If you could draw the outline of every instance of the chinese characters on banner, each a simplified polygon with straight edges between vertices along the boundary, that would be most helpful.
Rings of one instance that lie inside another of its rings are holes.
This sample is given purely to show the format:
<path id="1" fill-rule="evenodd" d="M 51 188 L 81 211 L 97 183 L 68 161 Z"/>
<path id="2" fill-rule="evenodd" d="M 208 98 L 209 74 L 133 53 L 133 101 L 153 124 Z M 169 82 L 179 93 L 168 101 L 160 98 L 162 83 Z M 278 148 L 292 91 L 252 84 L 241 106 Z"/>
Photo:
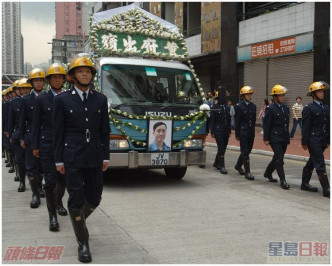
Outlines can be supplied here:
<path id="1" fill-rule="evenodd" d="M 271 56 L 285 54 L 292 53 L 296 51 L 296 37 L 289 37 L 291 38 L 286 38 L 263 43 L 257 44 L 251 46 L 251 57 L 252 59 Z"/>
<path id="2" fill-rule="evenodd" d="M 99 48 L 109 50 L 107 51 L 115 52 L 119 49 L 125 52 L 137 52 L 151 54 L 161 53 L 165 53 L 171 56 L 179 56 L 183 54 L 181 45 L 179 41 L 173 40 L 169 40 L 156 37 L 157 38 L 151 38 L 147 36 L 139 35 L 129 35 L 121 33 L 113 34 L 102 30 L 98 32 L 98 44 Z"/>

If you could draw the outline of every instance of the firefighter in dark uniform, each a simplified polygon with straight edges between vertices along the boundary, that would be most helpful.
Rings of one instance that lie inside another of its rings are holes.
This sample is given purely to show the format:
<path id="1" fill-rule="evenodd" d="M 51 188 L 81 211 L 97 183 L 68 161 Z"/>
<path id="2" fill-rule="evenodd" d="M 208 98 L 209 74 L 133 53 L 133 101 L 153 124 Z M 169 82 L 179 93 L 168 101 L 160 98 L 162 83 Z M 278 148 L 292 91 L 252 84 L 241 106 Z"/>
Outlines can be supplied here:
<path id="1" fill-rule="evenodd" d="M 15 167 L 14 150 L 15 150 L 13 142 L 10 142 L 9 129 L 9 112 L 12 100 L 17 98 L 21 96 L 20 92 L 17 90 L 18 80 L 13 83 L 13 85 L 8 90 L 8 97 L 9 95 L 8 105 L 4 107 L 7 108 L 7 111 L 5 119 L 6 119 L 5 124 L 5 135 L 7 139 L 9 144 L 8 147 L 8 164 L 6 164 L 6 167 L 9 167 L 8 173 L 14 173 L 16 167 Z M 16 123 L 12 123 L 11 126 L 12 126 Z M 14 180 L 17 181 L 16 177 Z"/>
<path id="2" fill-rule="evenodd" d="M 20 136 L 19 127 L 19 118 L 21 111 L 21 103 L 23 96 L 28 94 L 31 89 L 31 84 L 28 83 L 26 78 L 21 78 L 23 79 L 19 80 L 17 85 L 14 89 L 17 97 L 11 100 L 9 104 L 9 109 L 8 128 L 10 143 L 12 143 L 14 149 L 15 161 L 17 165 L 18 172 L 19 174 L 20 184 L 18 188 L 18 192 L 23 192 L 26 190 L 25 181 L 26 170 L 25 163 L 25 150 L 21 147 L 20 143 L 19 134 Z"/>
<path id="3" fill-rule="evenodd" d="M 3 129 L 2 127 L 3 133 L 3 142 L 6 168 L 10 166 L 9 162 L 9 158 L 8 151 L 10 148 L 10 146 L 7 129 L 8 117 L 8 110 L 10 98 L 10 94 L 9 90 L 13 88 L 12 87 L 11 85 L 9 88 L 4 90 L 3 93 L 3 97 L 5 97 L 2 106 L 2 123 Z"/>
<path id="4" fill-rule="evenodd" d="M 64 196 L 65 188 L 65 184 L 64 175 L 61 175 L 56 169 L 54 159 L 52 137 L 52 127 L 54 96 L 61 92 L 61 90 L 65 81 L 66 71 L 62 65 L 55 63 L 48 68 L 46 74 L 46 80 L 52 88 L 49 91 L 40 95 L 35 99 L 34 114 L 32 124 L 32 143 L 33 155 L 40 159 L 44 173 L 44 182 L 45 180 L 44 188 L 46 196 L 46 200 L 49 217 L 49 231 L 58 231 L 59 225 L 57 218 L 57 209 L 59 215 L 66 216 L 68 211 L 63 207 L 62 198 Z"/>
<path id="5" fill-rule="evenodd" d="M 243 101 L 237 104 L 235 108 L 235 136 L 238 141 L 240 141 L 240 149 L 241 153 L 235 166 L 235 168 L 241 175 L 245 175 L 245 178 L 249 180 L 254 180 L 254 176 L 250 172 L 250 164 L 249 155 L 251 152 L 253 146 L 255 135 L 256 109 L 256 105 L 251 102 L 251 96 L 253 93 L 253 88 L 249 86 L 245 86 L 240 89 L 240 94 L 243 98 Z M 241 168 L 243 163 L 245 171 Z"/>
<path id="6" fill-rule="evenodd" d="M 9 99 L 7 99 L 6 90 L 8 89 L 6 89 L 2 91 L 2 158 L 6 158 L 6 147 L 7 147 L 5 142 L 5 133 L 4 135 L 5 129 L 5 121 L 4 106 L 5 102 Z"/>
<path id="7" fill-rule="evenodd" d="M 227 171 L 225 167 L 225 158 L 224 160 L 225 153 L 228 143 L 229 138 L 231 133 L 231 123 L 230 108 L 226 104 L 226 94 L 227 92 L 225 87 L 219 86 L 215 95 L 216 99 L 217 97 L 217 102 L 213 105 L 211 109 L 210 124 L 210 128 L 211 136 L 216 139 L 218 150 L 215 161 L 214 165 L 219 169 L 222 174 L 227 174 Z"/>
<path id="8" fill-rule="evenodd" d="M 264 144 L 270 145 L 274 153 L 273 159 L 267 167 L 263 177 L 267 178 L 271 182 L 278 182 L 272 176 L 273 171 L 276 170 L 280 179 L 280 184 L 281 188 L 285 189 L 289 189 L 290 187 L 286 181 L 285 177 L 284 168 L 284 155 L 287 149 L 287 145 L 290 143 L 289 132 L 289 109 L 283 104 L 285 100 L 285 95 L 287 90 L 284 86 L 280 85 L 276 85 L 272 88 L 271 95 L 274 99 L 274 103 L 270 105 L 266 108 L 266 112 L 264 120 Z"/>
<path id="9" fill-rule="evenodd" d="M 10 98 L 9 93 L 9 89 L 13 88 L 12 87 L 11 85 L 9 88 L 4 90 L 3 93 L 3 97 L 5 97 L 2 104 L 2 123 L 3 129 L 2 127 L 3 133 L 3 141 L 5 160 L 6 167 L 9 167 L 9 158 L 8 154 L 9 144 L 9 140 L 7 136 L 6 135 L 6 122 L 8 122 L 8 105 Z"/>
<path id="10" fill-rule="evenodd" d="M 43 70 L 39 68 L 37 68 L 30 71 L 28 81 L 31 84 L 32 88 L 31 92 L 23 97 L 22 96 L 20 118 L 19 124 L 20 126 L 20 135 L 21 147 L 25 149 L 26 167 L 27 174 L 30 184 L 32 192 L 32 199 L 30 203 L 30 208 L 38 208 L 40 204 L 40 197 L 45 197 L 45 193 L 42 189 L 42 171 L 41 167 L 40 160 L 34 156 L 32 150 L 31 146 L 32 130 L 32 122 L 34 111 L 34 102 L 36 97 L 42 92 L 45 82 L 45 74 Z"/>
<path id="11" fill-rule="evenodd" d="M 71 61 L 67 75 L 67 80 L 75 85 L 73 88 L 57 95 L 54 99 L 53 134 L 54 160 L 55 159 L 57 171 L 65 175 L 66 186 L 69 196 L 68 207 L 71 220 L 78 244 L 78 260 L 82 262 L 89 262 L 92 260 L 89 248 L 89 234 L 86 225 L 86 219 L 95 209 L 100 204 L 103 185 L 103 171 L 107 171 L 109 158 L 109 136 L 110 132 L 107 97 L 89 87 L 96 74 L 96 70 L 90 60 L 85 57 L 81 57 Z"/>
<path id="12" fill-rule="evenodd" d="M 328 105 L 323 104 L 324 96 L 324 90 L 328 89 L 329 85 L 324 82 L 320 81 L 318 82 L 314 82 L 309 88 L 308 96 L 312 96 L 313 102 L 307 105 L 303 110 L 302 146 L 304 150 L 309 149 L 310 157 L 303 169 L 301 189 L 314 192 L 318 191 L 317 187 L 313 187 L 309 185 L 313 169 L 315 168 L 321 185 L 323 189 L 323 196 L 330 198 L 330 188 L 325 166 L 324 153 L 325 149 L 329 147 L 330 143 L 330 111 Z"/>

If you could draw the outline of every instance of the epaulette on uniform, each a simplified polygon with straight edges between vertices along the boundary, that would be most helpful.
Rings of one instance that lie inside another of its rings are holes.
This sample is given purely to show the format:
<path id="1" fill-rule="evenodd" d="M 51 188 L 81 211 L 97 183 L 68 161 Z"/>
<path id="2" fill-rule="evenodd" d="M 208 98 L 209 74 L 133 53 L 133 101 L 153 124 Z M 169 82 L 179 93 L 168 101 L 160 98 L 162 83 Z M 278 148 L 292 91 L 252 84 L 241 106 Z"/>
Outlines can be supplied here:
<path id="1" fill-rule="evenodd" d="M 62 95 L 63 94 L 67 92 L 67 93 L 71 91 L 69 90 L 66 90 L 62 91 L 55 95 L 56 96 Z"/>

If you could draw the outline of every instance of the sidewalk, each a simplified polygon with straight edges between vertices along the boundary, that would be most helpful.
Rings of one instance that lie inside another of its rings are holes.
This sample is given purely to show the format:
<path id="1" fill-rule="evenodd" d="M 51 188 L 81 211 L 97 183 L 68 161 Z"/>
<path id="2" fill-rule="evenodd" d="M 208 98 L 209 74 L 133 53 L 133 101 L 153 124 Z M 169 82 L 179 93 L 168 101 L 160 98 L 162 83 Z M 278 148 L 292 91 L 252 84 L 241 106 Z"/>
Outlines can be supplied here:
<path id="1" fill-rule="evenodd" d="M 288 145 L 286 153 L 285 158 L 300 160 L 307 160 L 309 156 L 308 150 L 304 151 L 301 145 L 301 137 L 299 129 L 295 132 L 294 139 L 290 140 L 290 145 Z M 266 146 L 263 141 L 263 134 L 260 134 L 261 131 L 261 127 L 256 127 L 256 132 L 254 144 L 252 153 L 257 153 L 262 154 L 269 155 L 272 150 L 270 146 Z M 235 132 L 233 129 L 228 145 L 228 149 L 238 150 L 240 145 L 239 146 L 239 142 L 235 138 Z M 215 139 L 209 134 L 206 139 L 206 146 L 212 146 L 216 145 Z M 324 154 L 325 160 L 328 160 L 328 165 L 330 158 L 330 147 L 325 150 Z"/>

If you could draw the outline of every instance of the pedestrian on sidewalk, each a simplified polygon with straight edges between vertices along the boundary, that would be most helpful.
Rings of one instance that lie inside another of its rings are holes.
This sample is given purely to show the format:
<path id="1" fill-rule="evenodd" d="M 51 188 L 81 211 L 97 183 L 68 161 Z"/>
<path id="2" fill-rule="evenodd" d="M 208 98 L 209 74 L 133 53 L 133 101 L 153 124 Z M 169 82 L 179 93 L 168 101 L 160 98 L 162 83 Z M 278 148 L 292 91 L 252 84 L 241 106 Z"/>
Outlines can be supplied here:
<path id="1" fill-rule="evenodd" d="M 231 129 L 235 129 L 235 109 L 230 99 L 227 100 L 227 105 L 230 109 L 231 121 Z"/>
<path id="2" fill-rule="evenodd" d="M 272 161 L 268 165 L 264 174 L 264 177 L 268 179 L 271 182 L 277 182 L 277 180 L 272 177 L 272 173 L 276 170 L 280 179 L 281 188 L 285 189 L 289 189 L 290 187 L 287 183 L 285 178 L 284 167 L 284 155 L 287 149 L 287 145 L 290 143 L 289 136 L 289 111 L 288 107 L 284 105 L 285 97 L 287 90 L 284 86 L 280 85 L 275 85 L 272 89 L 271 94 L 274 100 L 274 104 L 267 106 L 266 113 L 264 123 L 264 145 L 270 145 L 274 153 Z"/>
<path id="3" fill-rule="evenodd" d="M 323 189 L 323 196 L 330 198 L 330 188 L 325 166 L 324 151 L 330 146 L 330 111 L 328 105 L 323 104 L 324 96 L 324 91 L 330 87 L 326 82 L 321 81 L 317 82 L 314 82 L 309 88 L 308 96 L 312 96 L 313 102 L 305 106 L 303 110 L 303 115 L 302 146 L 304 150 L 309 149 L 310 157 L 303 169 L 301 189 L 317 193 L 318 189 L 309 185 L 313 169 L 315 168 L 321 185 Z"/>
<path id="4" fill-rule="evenodd" d="M 290 135 L 290 139 L 293 139 L 298 123 L 302 132 L 302 116 L 303 106 L 301 102 L 302 102 L 302 99 L 299 95 L 296 99 L 296 103 L 294 104 L 292 108 L 293 118 L 293 126 Z"/>
<path id="5" fill-rule="evenodd" d="M 43 179 L 41 166 L 40 159 L 35 157 L 33 153 L 31 145 L 32 133 L 32 123 L 34 112 L 34 106 L 35 98 L 43 92 L 45 74 L 43 70 L 39 68 L 35 68 L 29 72 L 29 78 L 27 81 L 32 88 L 31 92 L 23 97 L 21 103 L 20 109 L 21 107 L 19 126 L 21 147 L 25 150 L 25 163 L 27 174 L 30 184 L 32 192 L 32 199 L 30 203 L 30 208 L 38 208 L 41 202 L 39 197 L 45 197 L 45 194 L 42 188 L 42 179 Z"/>
<path id="6" fill-rule="evenodd" d="M 269 104 L 267 99 L 264 99 L 263 104 L 261 108 L 260 112 L 258 116 L 258 119 L 261 119 L 262 122 L 261 123 L 262 131 L 259 133 L 263 134 L 264 122 L 264 120 L 266 108 Z"/>
<path id="7" fill-rule="evenodd" d="M 32 125 L 32 143 L 33 155 L 40 159 L 44 173 L 44 182 L 45 180 L 44 188 L 46 196 L 46 201 L 49 217 L 49 231 L 59 231 L 59 225 L 57 217 L 57 210 L 59 215 L 65 216 L 68 214 L 66 209 L 63 206 L 62 199 L 65 192 L 65 184 L 64 175 L 62 175 L 56 171 L 52 143 L 52 126 L 53 106 L 54 98 L 61 90 L 65 81 L 66 70 L 60 64 L 54 63 L 47 70 L 45 78 L 51 88 L 48 92 L 40 95 L 35 99 L 34 114 Z"/>
<path id="8" fill-rule="evenodd" d="M 220 170 L 221 174 L 227 174 L 227 171 L 225 167 L 225 153 L 228 143 L 231 132 L 231 121 L 230 110 L 226 103 L 226 93 L 227 91 L 225 87 L 219 86 L 215 95 L 217 99 L 211 110 L 211 116 L 210 127 L 211 137 L 215 138 L 217 143 L 218 151 L 213 166 Z"/>
<path id="9" fill-rule="evenodd" d="M 70 217 L 78 245 L 78 260 L 81 262 L 91 262 L 92 258 L 89 248 L 89 233 L 86 224 L 86 220 L 100 203 L 103 187 L 103 171 L 107 171 L 109 159 L 109 137 L 110 131 L 107 99 L 103 94 L 91 89 L 90 85 L 96 74 L 96 70 L 91 61 L 85 57 L 80 57 L 73 60 L 70 65 L 67 75 L 67 80 L 75 85 L 73 88 L 55 96 L 54 101 L 53 132 L 53 138 L 54 157 L 57 171 L 65 175 L 65 179 L 67 190 L 69 195 L 68 206 Z"/>
<path id="10" fill-rule="evenodd" d="M 245 86 L 240 89 L 240 94 L 244 100 L 237 104 L 235 110 L 235 134 L 236 140 L 240 141 L 240 149 L 241 153 L 235 166 L 235 169 L 238 171 L 240 175 L 245 175 L 245 178 L 249 180 L 254 180 L 254 176 L 250 172 L 250 162 L 249 155 L 251 152 L 253 146 L 255 135 L 256 111 L 256 105 L 251 102 L 251 97 L 253 93 L 253 88 L 249 86 Z M 245 171 L 241 168 L 243 163 Z"/>

